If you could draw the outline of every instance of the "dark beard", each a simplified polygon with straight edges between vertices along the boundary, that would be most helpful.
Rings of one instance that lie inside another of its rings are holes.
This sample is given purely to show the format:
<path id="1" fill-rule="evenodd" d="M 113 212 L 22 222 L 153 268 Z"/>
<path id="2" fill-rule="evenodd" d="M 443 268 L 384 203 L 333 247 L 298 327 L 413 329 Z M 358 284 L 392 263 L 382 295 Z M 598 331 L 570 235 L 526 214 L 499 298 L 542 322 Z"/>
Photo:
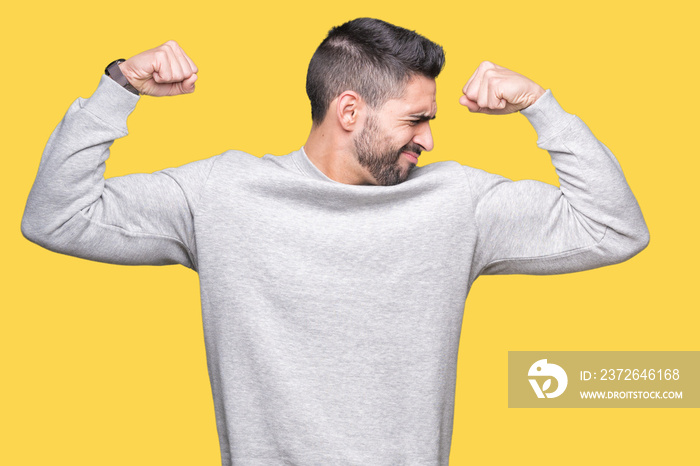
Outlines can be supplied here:
<path id="1" fill-rule="evenodd" d="M 399 159 L 403 151 L 410 151 L 420 155 L 421 149 L 414 144 L 409 144 L 397 150 L 393 150 L 385 147 L 376 118 L 370 114 L 364 127 L 361 132 L 354 140 L 355 147 L 358 161 L 362 167 L 366 168 L 374 178 L 379 186 L 390 186 L 398 184 L 406 180 L 411 170 L 416 164 L 411 164 L 406 170 L 399 165 Z"/>

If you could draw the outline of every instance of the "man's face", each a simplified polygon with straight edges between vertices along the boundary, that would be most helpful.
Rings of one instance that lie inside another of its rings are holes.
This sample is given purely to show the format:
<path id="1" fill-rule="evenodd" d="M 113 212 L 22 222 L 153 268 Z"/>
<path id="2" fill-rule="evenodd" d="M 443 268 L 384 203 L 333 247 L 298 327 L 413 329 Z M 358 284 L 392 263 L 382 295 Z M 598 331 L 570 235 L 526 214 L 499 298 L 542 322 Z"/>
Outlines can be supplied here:
<path id="1" fill-rule="evenodd" d="M 381 108 L 374 110 L 369 109 L 363 126 L 354 140 L 357 159 L 361 166 L 367 170 L 377 185 L 391 186 L 405 181 L 422 151 L 430 151 L 434 146 L 429 121 L 434 118 L 437 110 L 435 80 L 421 76 L 415 76 L 409 82 L 402 97 L 387 101 Z"/>

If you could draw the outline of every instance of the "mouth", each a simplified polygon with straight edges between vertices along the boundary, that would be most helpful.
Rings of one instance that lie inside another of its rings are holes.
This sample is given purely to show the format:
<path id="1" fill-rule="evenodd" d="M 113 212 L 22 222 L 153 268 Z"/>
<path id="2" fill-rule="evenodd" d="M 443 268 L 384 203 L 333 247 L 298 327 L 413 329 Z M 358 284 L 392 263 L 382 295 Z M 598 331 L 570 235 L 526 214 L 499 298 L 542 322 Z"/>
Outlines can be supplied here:
<path id="1" fill-rule="evenodd" d="M 414 152 L 407 151 L 403 151 L 402 154 L 405 157 L 413 164 L 417 164 L 419 154 L 418 154 Z"/>

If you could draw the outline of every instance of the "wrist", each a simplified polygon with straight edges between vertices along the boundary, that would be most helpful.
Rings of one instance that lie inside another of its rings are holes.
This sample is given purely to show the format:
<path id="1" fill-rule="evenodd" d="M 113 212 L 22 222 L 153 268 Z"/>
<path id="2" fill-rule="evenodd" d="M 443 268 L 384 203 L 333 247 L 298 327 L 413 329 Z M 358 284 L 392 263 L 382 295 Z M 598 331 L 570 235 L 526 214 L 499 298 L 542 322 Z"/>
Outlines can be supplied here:
<path id="1" fill-rule="evenodd" d="M 107 66 L 104 73 L 127 90 L 135 95 L 139 95 L 139 91 L 132 85 L 122 71 L 120 64 L 124 62 L 126 59 L 119 59 L 112 62 Z"/>
<path id="2" fill-rule="evenodd" d="M 527 109 L 533 105 L 546 93 L 545 89 L 538 85 L 537 84 L 537 88 L 533 91 L 529 93 L 526 99 L 526 103 L 524 107 L 519 110 L 520 111 Z"/>
<path id="3" fill-rule="evenodd" d="M 535 99 L 533 103 L 537 101 L 541 96 L 545 94 L 546 90 L 540 86 L 538 84 L 538 87 L 535 93 Z"/>

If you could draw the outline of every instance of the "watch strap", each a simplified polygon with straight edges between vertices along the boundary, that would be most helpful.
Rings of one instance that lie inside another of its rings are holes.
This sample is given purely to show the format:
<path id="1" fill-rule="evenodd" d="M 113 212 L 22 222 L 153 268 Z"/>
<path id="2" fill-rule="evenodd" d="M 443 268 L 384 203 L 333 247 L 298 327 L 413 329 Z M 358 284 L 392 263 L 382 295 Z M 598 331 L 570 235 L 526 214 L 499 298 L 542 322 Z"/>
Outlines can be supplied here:
<path id="1" fill-rule="evenodd" d="M 105 74 L 112 78 L 116 82 L 129 91 L 136 95 L 139 95 L 139 91 L 131 85 L 127 79 L 123 74 L 119 66 L 118 65 L 127 60 L 123 59 L 118 59 L 110 63 L 105 69 Z"/>

